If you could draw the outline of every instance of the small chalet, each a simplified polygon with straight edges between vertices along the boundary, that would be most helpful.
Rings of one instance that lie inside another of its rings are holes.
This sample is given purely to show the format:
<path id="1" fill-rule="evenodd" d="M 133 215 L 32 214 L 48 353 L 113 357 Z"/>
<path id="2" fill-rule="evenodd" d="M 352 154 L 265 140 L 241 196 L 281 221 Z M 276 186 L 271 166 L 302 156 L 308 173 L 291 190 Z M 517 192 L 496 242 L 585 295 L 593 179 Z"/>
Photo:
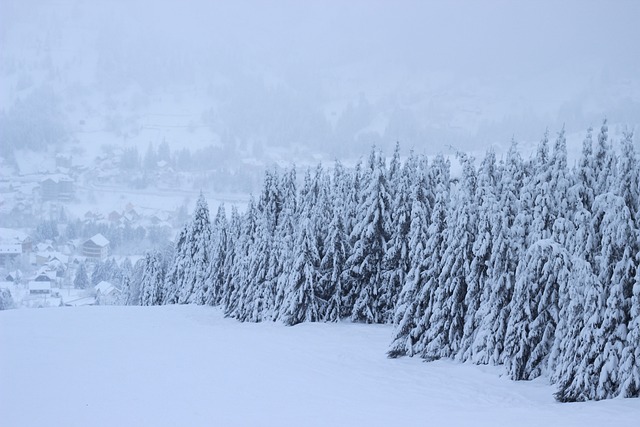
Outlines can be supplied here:
<path id="1" fill-rule="evenodd" d="M 103 260 L 109 255 L 110 245 L 109 240 L 105 238 L 102 234 L 98 233 L 83 243 L 82 250 L 82 255 L 88 258 L 88 260 L 99 261 Z"/>
<path id="2" fill-rule="evenodd" d="M 105 281 L 100 281 L 94 288 L 96 292 L 96 305 L 112 305 L 116 303 L 118 295 L 120 291 L 114 285 L 109 282 Z"/>

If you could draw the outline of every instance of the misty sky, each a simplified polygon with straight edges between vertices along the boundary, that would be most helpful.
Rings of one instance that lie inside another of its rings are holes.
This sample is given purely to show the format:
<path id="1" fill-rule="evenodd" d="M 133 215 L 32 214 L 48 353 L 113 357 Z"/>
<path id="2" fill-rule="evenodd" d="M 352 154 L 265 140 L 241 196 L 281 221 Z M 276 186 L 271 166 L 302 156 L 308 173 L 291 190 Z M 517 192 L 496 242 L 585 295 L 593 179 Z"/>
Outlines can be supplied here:
<path id="1" fill-rule="evenodd" d="M 235 121 L 249 123 L 267 111 L 282 111 L 269 121 L 314 123 L 291 138 L 303 139 L 324 132 L 315 115 L 316 110 L 334 124 L 349 105 L 365 105 L 373 112 L 352 127 L 397 139 L 504 140 L 514 134 L 526 139 L 541 135 L 545 126 L 558 127 L 565 123 L 570 131 L 582 131 L 589 125 L 597 126 L 603 117 L 635 127 L 640 120 L 640 2 L 632 0 L 602 1 L 311 1 L 43 1 L 3 0 L 0 4 L 0 57 L 4 69 L 17 62 L 42 61 L 43 53 L 56 67 L 60 83 L 53 86 L 62 99 L 74 99 L 97 88 L 111 96 L 136 85 L 146 91 L 169 91 L 219 111 L 234 111 L 219 119 L 226 124 Z M 4 108 L 22 94 L 5 74 L 3 88 L 10 94 L 1 102 Z M 202 91 L 209 90 L 212 101 L 202 101 Z M 405 134 L 403 128 L 418 129 Z"/>

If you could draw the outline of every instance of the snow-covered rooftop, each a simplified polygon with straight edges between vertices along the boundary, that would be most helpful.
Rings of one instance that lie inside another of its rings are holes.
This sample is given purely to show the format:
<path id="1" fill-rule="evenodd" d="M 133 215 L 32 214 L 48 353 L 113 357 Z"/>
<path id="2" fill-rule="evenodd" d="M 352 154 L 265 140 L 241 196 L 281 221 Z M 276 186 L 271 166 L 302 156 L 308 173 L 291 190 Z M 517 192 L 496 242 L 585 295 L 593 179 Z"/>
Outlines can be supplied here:
<path id="1" fill-rule="evenodd" d="M 109 245 L 109 240 L 101 234 L 99 233 L 90 238 L 90 242 L 91 241 L 98 246 L 102 246 L 101 247 Z"/>
<path id="2" fill-rule="evenodd" d="M 100 292 L 101 294 L 106 295 L 110 294 L 116 290 L 115 286 L 109 282 L 105 281 L 100 281 L 94 288 L 96 292 Z"/>
<path id="3" fill-rule="evenodd" d="M 5 243 L 22 242 L 28 238 L 28 234 L 21 231 L 9 228 L 0 228 L 0 241 Z"/>

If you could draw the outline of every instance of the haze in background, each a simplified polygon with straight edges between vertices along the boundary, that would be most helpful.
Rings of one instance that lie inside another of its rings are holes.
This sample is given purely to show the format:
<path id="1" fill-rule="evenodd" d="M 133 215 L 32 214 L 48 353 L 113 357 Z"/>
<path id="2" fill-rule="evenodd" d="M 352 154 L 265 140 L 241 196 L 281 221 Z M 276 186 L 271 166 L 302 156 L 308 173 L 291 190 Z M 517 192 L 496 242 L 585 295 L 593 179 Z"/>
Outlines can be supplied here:
<path id="1" fill-rule="evenodd" d="M 395 141 L 424 153 L 443 151 L 450 144 L 461 149 L 508 145 L 512 136 L 521 141 L 537 141 L 547 127 L 556 132 L 565 124 L 568 132 L 583 135 L 588 126 L 598 126 L 603 118 L 634 128 L 640 123 L 640 2 L 634 1 L 338 1 L 43 1 L 3 0 L 0 4 L 0 102 L 3 117 L 1 154 L 10 157 L 12 149 L 69 142 L 86 148 L 109 144 L 146 146 L 167 141 L 173 148 L 214 145 L 239 156 L 263 161 L 360 156 L 374 143 L 389 153 Z"/>

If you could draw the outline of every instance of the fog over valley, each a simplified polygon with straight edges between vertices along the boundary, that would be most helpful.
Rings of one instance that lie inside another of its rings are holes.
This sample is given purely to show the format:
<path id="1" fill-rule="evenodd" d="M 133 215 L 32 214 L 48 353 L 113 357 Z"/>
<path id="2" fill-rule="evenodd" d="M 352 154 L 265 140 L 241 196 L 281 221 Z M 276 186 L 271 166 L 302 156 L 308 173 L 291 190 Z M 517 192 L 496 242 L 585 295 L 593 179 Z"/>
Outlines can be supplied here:
<path id="1" fill-rule="evenodd" d="M 524 142 L 538 142 L 546 127 L 557 132 L 564 123 L 569 134 L 578 133 L 581 141 L 588 126 L 597 126 L 605 116 L 613 123 L 635 128 L 640 114 L 639 59 L 633 42 L 640 37 L 636 22 L 640 6 L 632 1 L 507 2 L 439 2 L 403 1 L 297 2 L 115 1 L 8 1 L 1 3 L 0 52 L 4 150 L 48 142 L 71 141 L 86 149 L 106 144 L 136 146 L 141 150 L 165 141 L 173 148 L 218 146 L 238 156 L 255 158 L 261 162 L 359 157 L 374 143 L 389 153 L 396 141 L 430 155 L 447 149 L 448 144 L 464 150 L 493 146 L 506 148 L 512 137 Z M 20 114 L 25 108 L 44 117 L 37 124 L 53 128 L 25 138 L 23 126 L 34 127 Z"/>
<path id="2" fill-rule="evenodd" d="M 639 0 L 0 0 L 0 426 L 263 426 L 434 425 L 629 426 L 640 420 L 640 5 Z"/>

